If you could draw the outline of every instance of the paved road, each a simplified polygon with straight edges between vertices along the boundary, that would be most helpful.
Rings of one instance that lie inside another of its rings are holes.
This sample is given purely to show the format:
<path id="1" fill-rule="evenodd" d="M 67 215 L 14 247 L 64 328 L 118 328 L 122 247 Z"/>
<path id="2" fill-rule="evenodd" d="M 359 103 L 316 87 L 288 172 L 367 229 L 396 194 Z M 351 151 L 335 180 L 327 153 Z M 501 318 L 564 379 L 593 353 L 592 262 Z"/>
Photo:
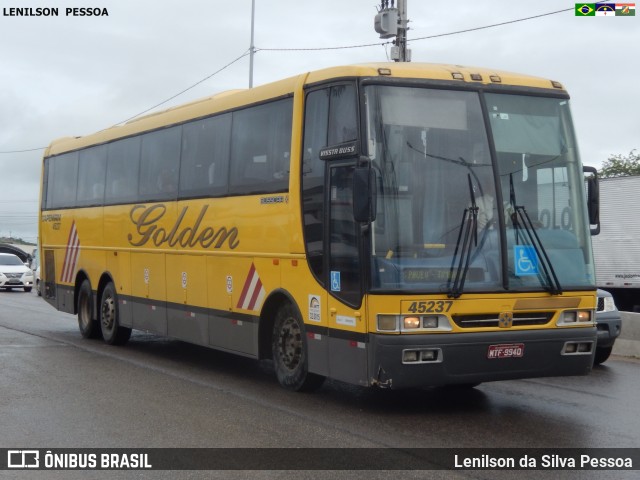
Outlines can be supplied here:
<path id="1" fill-rule="evenodd" d="M 640 362 L 615 356 L 588 376 L 489 383 L 467 392 L 438 389 L 395 392 L 358 388 L 330 381 L 315 394 L 297 394 L 280 389 L 269 368 L 255 361 L 135 331 L 126 347 L 113 347 L 79 337 L 76 318 L 56 311 L 33 293 L 1 291 L 0 302 L 0 448 L 241 447 L 497 447 L 568 447 L 640 447 Z M 176 473 L 157 472 L 74 472 L 30 472 L 31 477 L 0 471 L 0 478 L 242 478 L 247 472 Z M 494 472 L 432 472 L 403 472 L 399 478 L 602 478 L 603 472 Z M 324 478 L 389 478 L 390 473 L 323 472 Z M 279 472 L 278 478 L 318 478 L 319 472 Z M 606 474 L 611 478 L 637 478 L 637 471 Z M 253 478 L 275 478 L 274 472 L 252 472 Z"/>

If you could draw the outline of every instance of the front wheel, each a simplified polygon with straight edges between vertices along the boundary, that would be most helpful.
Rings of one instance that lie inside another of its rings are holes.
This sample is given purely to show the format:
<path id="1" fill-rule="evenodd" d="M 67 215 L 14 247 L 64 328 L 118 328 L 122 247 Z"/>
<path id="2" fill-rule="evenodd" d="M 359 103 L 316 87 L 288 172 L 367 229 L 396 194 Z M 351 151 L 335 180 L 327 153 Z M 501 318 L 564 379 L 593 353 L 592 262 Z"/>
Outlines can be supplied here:
<path id="1" fill-rule="evenodd" d="M 280 384 L 287 389 L 295 391 L 311 391 L 320 387 L 324 381 L 325 377 L 308 372 L 308 354 L 303 322 L 295 308 L 290 303 L 280 308 L 276 315 L 274 326 L 272 341 L 273 358 L 276 375 Z"/>
<path id="2" fill-rule="evenodd" d="M 124 327 L 119 324 L 118 305 L 117 296 L 114 285 L 110 282 L 106 286 L 103 291 L 101 298 L 100 309 L 100 324 L 103 337 L 106 343 L 112 345 L 123 345 L 129 340 L 131 333 L 131 328 Z"/>
<path id="3" fill-rule="evenodd" d="M 31 292 L 32 288 L 33 287 L 24 287 L 24 291 L 28 293 Z"/>

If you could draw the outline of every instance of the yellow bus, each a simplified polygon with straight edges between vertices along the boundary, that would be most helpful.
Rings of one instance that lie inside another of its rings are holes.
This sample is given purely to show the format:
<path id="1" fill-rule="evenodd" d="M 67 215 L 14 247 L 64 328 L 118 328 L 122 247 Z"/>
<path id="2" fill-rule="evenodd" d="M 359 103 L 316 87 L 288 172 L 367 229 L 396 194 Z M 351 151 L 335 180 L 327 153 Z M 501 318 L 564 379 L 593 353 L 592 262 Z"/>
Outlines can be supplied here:
<path id="1" fill-rule="evenodd" d="M 397 63 L 337 67 L 307 73 L 256 88 L 223 93 L 85 136 L 55 140 L 44 153 L 40 224 L 43 295 L 56 309 L 76 315 L 83 337 L 103 337 L 108 344 L 125 344 L 133 328 L 257 359 L 272 360 L 279 383 L 292 390 L 312 390 L 328 378 L 364 386 L 397 388 L 450 385 L 475 385 L 482 382 L 533 377 L 587 374 L 592 367 L 596 341 L 594 268 L 590 235 L 597 220 L 597 180 L 586 180 L 576 147 L 566 90 L 558 82 L 500 71 L 444 65 Z"/>

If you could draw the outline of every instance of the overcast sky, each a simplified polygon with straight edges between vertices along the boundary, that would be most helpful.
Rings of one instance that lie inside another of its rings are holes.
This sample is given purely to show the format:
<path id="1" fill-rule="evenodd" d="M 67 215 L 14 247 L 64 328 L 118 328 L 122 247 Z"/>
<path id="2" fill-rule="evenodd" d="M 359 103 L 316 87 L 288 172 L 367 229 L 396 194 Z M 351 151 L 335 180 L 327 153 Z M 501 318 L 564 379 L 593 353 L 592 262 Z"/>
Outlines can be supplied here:
<path id="1" fill-rule="evenodd" d="M 250 49 L 251 0 L 216 1 L 212 0 L 0 0 L 0 152 L 41 148 L 57 137 L 84 135 L 121 122 L 169 98 L 224 67 Z M 640 81 L 640 18 L 575 17 L 573 1 L 458 0 L 454 2 L 407 0 L 410 25 L 409 39 L 469 29 L 564 10 L 570 11 L 488 29 L 410 42 L 413 61 L 480 66 L 541 76 L 562 82 L 571 94 L 575 126 L 583 163 L 599 167 L 611 154 L 626 154 L 640 146 L 640 102 L 637 86 Z M 384 43 L 374 31 L 373 22 L 379 0 L 256 0 L 255 44 L 257 48 L 328 47 Z M 0 153 L 0 236 L 14 235 L 35 242 L 37 235 L 37 215 L 42 150 L 23 153 Z M 255 57 L 254 86 L 326 66 L 388 60 L 384 45 L 370 47 L 312 52 L 259 51 Z M 225 90 L 248 87 L 249 61 L 248 56 L 161 107 L 165 108 Z M 59 17 L 7 17 L 10 7 L 59 7 Z M 81 6 L 109 9 L 107 17 L 65 16 L 65 8 Z"/>

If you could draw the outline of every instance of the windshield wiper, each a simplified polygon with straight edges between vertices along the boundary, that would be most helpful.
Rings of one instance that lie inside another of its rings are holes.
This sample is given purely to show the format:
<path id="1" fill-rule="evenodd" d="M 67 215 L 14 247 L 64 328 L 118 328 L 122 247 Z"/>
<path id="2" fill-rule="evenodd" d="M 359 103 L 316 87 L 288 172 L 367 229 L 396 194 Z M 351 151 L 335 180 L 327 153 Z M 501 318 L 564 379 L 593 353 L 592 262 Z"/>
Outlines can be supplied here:
<path id="1" fill-rule="evenodd" d="M 472 245 L 477 246 L 478 240 L 477 230 L 478 208 L 476 204 L 471 177 L 468 173 L 468 180 L 471 203 L 471 207 L 465 208 L 454 253 L 451 264 L 447 286 L 449 298 L 457 298 L 461 296 L 470 264 Z M 460 254 L 458 258 L 458 250 L 460 250 Z M 456 272 L 454 277 L 454 267 Z M 458 260 L 456 267 L 456 259 Z"/>
<path id="2" fill-rule="evenodd" d="M 513 174 L 510 174 L 510 202 L 513 210 L 512 219 L 513 225 L 515 232 L 516 245 L 520 244 L 519 235 L 520 228 L 525 232 L 523 239 L 529 246 L 533 247 L 543 271 L 537 270 L 538 277 L 544 286 L 546 281 L 546 289 L 553 295 L 559 295 L 563 293 L 562 287 L 556 274 L 555 270 L 528 214 L 524 206 L 518 206 L 516 202 L 515 191 L 513 181 Z M 514 257 L 514 262 L 518 261 Z"/>

